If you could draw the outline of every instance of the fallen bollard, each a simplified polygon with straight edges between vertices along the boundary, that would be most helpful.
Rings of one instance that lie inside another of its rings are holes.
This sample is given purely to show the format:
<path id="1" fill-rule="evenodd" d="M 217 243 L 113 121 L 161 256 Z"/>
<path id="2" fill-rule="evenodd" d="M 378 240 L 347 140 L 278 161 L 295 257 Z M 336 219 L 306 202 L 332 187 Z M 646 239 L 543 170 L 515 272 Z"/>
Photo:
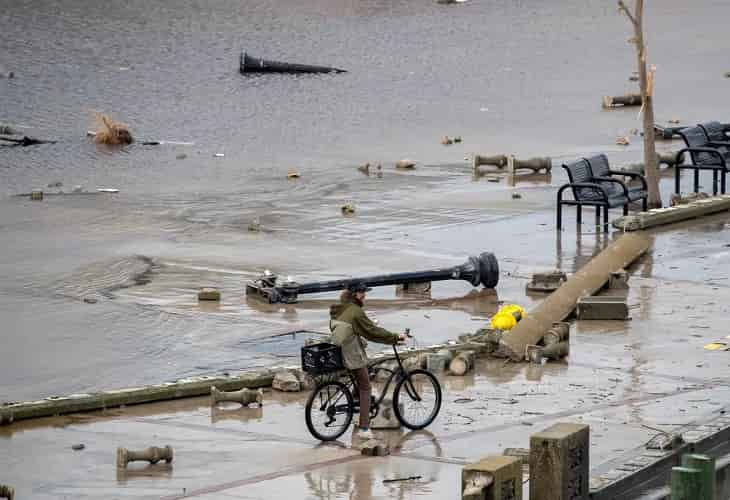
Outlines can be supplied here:
<path id="1" fill-rule="evenodd" d="M 263 389 L 258 389 L 257 391 L 245 388 L 237 391 L 231 391 L 227 392 L 218 390 L 215 386 L 211 386 L 211 403 L 215 405 L 221 402 L 234 402 L 239 403 L 244 406 L 248 406 L 249 404 L 256 403 L 261 407 L 263 404 Z"/>
<path id="2" fill-rule="evenodd" d="M 161 460 L 165 460 L 166 464 L 172 462 L 173 458 L 173 450 L 170 446 L 160 447 L 155 447 L 153 446 L 141 451 L 131 451 L 121 447 L 117 449 L 117 468 L 126 469 L 129 462 L 136 461 L 147 461 L 154 465 Z"/>
<path id="3" fill-rule="evenodd" d="M 455 356 L 451 361 L 449 365 L 449 371 L 452 375 L 463 376 L 474 367 L 476 355 L 475 351 L 462 351 Z"/>
<path id="4" fill-rule="evenodd" d="M 568 279 L 564 272 L 557 270 L 543 273 L 533 273 L 531 280 L 526 286 L 526 292 L 551 292 L 556 290 Z"/>
<path id="5" fill-rule="evenodd" d="M 668 168 L 673 168 L 683 163 L 684 161 L 684 154 L 679 151 L 661 154 L 657 152 L 657 163 L 659 166 L 664 165 Z M 637 163 L 633 164 L 630 164 L 620 169 L 620 171 L 640 174 L 645 176 L 645 167 L 644 163 Z"/>
<path id="6" fill-rule="evenodd" d="M 619 106 L 642 106 L 642 96 L 639 94 L 629 94 L 621 96 L 603 96 L 603 108 L 607 109 Z"/>
<path id="7" fill-rule="evenodd" d="M 474 155 L 472 163 L 473 169 L 476 171 L 479 166 L 484 165 L 488 165 L 497 167 L 501 169 L 505 168 L 508 164 L 508 158 L 506 155 L 486 156 Z"/>
<path id="8" fill-rule="evenodd" d="M 610 296 L 588 296 L 578 299 L 577 306 L 576 315 L 579 320 L 624 320 L 628 319 L 628 306 L 624 297 Z"/>
<path id="9" fill-rule="evenodd" d="M 448 268 L 426 271 L 398 273 L 360 278 L 352 278 L 320 282 L 314 282 L 302 284 L 289 280 L 279 284 L 277 280 L 277 276 L 268 271 L 260 278 L 246 284 L 246 295 L 264 298 L 270 303 L 297 303 L 299 294 L 320 293 L 345 289 L 352 280 L 356 279 L 364 283 L 369 287 L 417 283 L 457 279 L 467 281 L 475 287 L 481 284 L 484 288 L 495 288 L 499 280 L 499 266 L 496 258 L 493 253 L 485 252 L 478 257 L 472 256 L 462 265 Z"/>
<path id="10" fill-rule="evenodd" d="M 15 492 L 14 488 L 9 486 L 0 484 L 0 498 L 4 498 L 10 500 L 14 500 L 15 498 Z"/>
<path id="11" fill-rule="evenodd" d="M 240 73 L 243 74 L 264 72 L 283 73 L 344 73 L 346 70 L 330 67 L 310 65 L 286 63 L 286 62 L 273 61 L 249 56 L 246 52 L 242 52 L 240 58 Z"/>
<path id="12" fill-rule="evenodd" d="M 490 456 L 482 459 L 478 462 L 464 466 L 462 470 L 462 500 L 522 500 L 522 459 L 510 456 Z"/>
<path id="13" fill-rule="evenodd" d="M 444 349 L 434 353 L 428 353 L 426 360 L 426 370 L 436 373 L 443 372 L 449 367 L 450 363 L 454 357 L 454 355 L 449 349 Z"/>
<path id="14" fill-rule="evenodd" d="M 526 160 L 518 160 L 513 156 L 509 156 L 507 167 L 509 172 L 514 174 L 518 170 L 530 170 L 536 173 L 542 170 L 546 173 L 551 172 L 552 166 L 552 162 L 550 157 L 537 157 Z"/>

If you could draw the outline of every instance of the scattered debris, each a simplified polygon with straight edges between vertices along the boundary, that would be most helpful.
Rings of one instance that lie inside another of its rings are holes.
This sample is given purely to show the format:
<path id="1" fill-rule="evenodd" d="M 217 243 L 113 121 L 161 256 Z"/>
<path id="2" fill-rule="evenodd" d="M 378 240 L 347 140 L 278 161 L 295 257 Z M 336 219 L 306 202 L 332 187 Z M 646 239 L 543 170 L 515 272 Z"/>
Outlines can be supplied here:
<path id="1" fill-rule="evenodd" d="M 290 169 L 287 174 L 287 179 L 295 179 L 300 178 L 300 173 L 292 169 Z"/>
<path id="2" fill-rule="evenodd" d="M 515 304 L 506 304 L 500 308 L 490 321 L 490 328 L 495 330 L 508 331 L 515 327 L 519 321 L 523 318 L 526 312 L 522 307 Z"/>
<path id="3" fill-rule="evenodd" d="M 223 153 L 216 153 L 212 156 L 219 158 L 225 157 L 225 154 Z"/>
<path id="4" fill-rule="evenodd" d="M 364 164 L 357 167 L 357 170 L 367 175 L 369 175 L 370 171 L 370 166 L 369 162 Z"/>
<path id="5" fill-rule="evenodd" d="M 478 167 L 482 165 L 487 165 L 494 166 L 500 169 L 502 169 L 507 166 L 508 161 L 508 157 L 506 155 L 484 156 L 479 155 L 475 154 L 472 159 L 472 166 L 475 171 Z"/>
<path id="6" fill-rule="evenodd" d="M 677 118 L 673 118 L 668 120 L 668 123 L 673 124 L 678 124 L 680 123 L 680 119 Z"/>
<path id="7" fill-rule="evenodd" d="M 84 297 L 82 301 L 88 304 L 96 304 L 98 301 L 99 300 L 93 297 Z"/>
<path id="8" fill-rule="evenodd" d="M 489 182 L 495 183 L 499 183 L 500 182 L 500 178 L 498 177 L 490 176 L 485 179 Z"/>
<path id="9" fill-rule="evenodd" d="M 453 138 L 453 142 L 456 143 L 461 143 L 462 141 L 462 140 L 461 136 L 456 136 Z"/>
<path id="10" fill-rule="evenodd" d="M 218 390 L 215 386 L 211 386 L 211 404 L 215 405 L 221 402 L 232 402 L 239 403 L 243 406 L 247 406 L 254 403 L 258 404 L 259 408 L 263 406 L 263 389 L 253 390 L 246 388 L 236 391 L 230 391 L 226 392 Z"/>
<path id="11" fill-rule="evenodd" d="M 703 199 L 709 198 L 709 194 L 703 192 L 699 192 L 695 193 L 693 192 L 684 196 L 675 193 L 671 196 L 670 203 L 671 206 L 675 206 L 687 204 L 698 200 Z"/>
<path id="12" fill-rule="evenodd" d="M 621 96 L 603 96 L 603 108 L 606 109 L 615 107 L 620 106 L 641 106 L 642 102 L 642 98 L 640 94 L 629 94 Z"/>
<path id="13" fill-rule="evenodd" d="M 25 136 L 21 139 L 14 138 L 8 137 L 0 137 L 0 141 L 10 142 L 14 146 L 26 147 L 29 146 L 43 144 L 54 144 L 58 141 L 37 139 L 29 136 Z"/>
<path id="14" fill-rule="evenodd" d="M 119 145 L 126 145 L 131 144 L 134 140 L 126 124 L 116 122 L 106 115 L 102 113 L 95 113 L 95 119 L 96 131 L 94 136 L 96 144 Z"/>
<path id="15" fill-rule="evenodd" d="M 360 448 L 362 455 L 371 456 L 386 456 L 390 454 L 389 446 L 385 443 L 376 439 L 371 439 L 362 444 Z"/>
<path id="16" fill-rule="evenodd" d="M 401 159 L 396 162 L 395 167 L 397 169 L 414 169 L 416 164 L 416 162 L 412 160 L 408 159 Z"/>
<path id="17" fill-rule="evenodd" d="M 218 289 L 210 287 L 206 287 L 201 289 L 198 293 L 198 301 L 220 301 L 221 297 L 221 293 Z"/>
<path id="18" fill-rule="evenodd" d="M 141 451 L 131 451 L 121 447 L 117 449 L 117 468 L 126 469 L 129 462 L 136 461 L 147 461 L 153 464 L 155 464 L 161 460 L 164 460 L 168 463 L 172 462 L 173 458 L 173 450 L 169 445 L 164 447 L 150 447 Z"/>
<path id="19" fill-rule="evenodd" d="M 398 482 L 407 481 L 418 480 L 422 478 L 423 477 L 419 475 L 417 476 L 413 476 L 402 478 L 385 479 L 381 482 L 386 483 Z"/>
<path id="20" fill-rule="evenodd" d="M 240 57 L 240 65 L 239 69 L 241 74 L 264 72 L 285 73 L 344 73 L 346 70 L 330 67 L 288 63 L 263 59 L 250 56 L 244 50 Z"/>
<path id="21" fill-rule="evenodd" d="M 633 75 L 629 77 L 629 81 L 638 81 L 639 79 L 639 77 L 635 75 Z"/>
<path id="22" fill-rule="evenodd" d="M 32 190 L 30 196 L 30 200 L 37 201 L 42 201 L 44 197 L 44 195 L 43 191 L 39 190 Z"/>
<path id="23" fill-rule="evenodd" d="M 355 206 L 352 204 L 346 204 L 341 207 L 341 211 L 343 215 L 351 215 L 355 213 Z"/>
<path id="24" fill-rule="evenodd" d="M 49 188 L 59 188 L 63 186 L 63 184 L 61 181 L 58 181 L 50 183 L 46 186 Z"/>
<path id="25" fill-rule="evenodd" d="M 522 195 L 520 193 L 514 192 L 511 195 L 512 199 L 521 199 L 522 197 Z"/>
<path id="26" fill-rule="evenodd" d="M 458 398 L 453 401 L 453 402 L 457 404 L 462 404 L 472 402 L 474 401 L 474 398 Z"/>
<path id="27" fill-rule="evenodd" d="M 709 350 L 721 350 L 725 351 L 730 350 L 730 348 L 727 343 L 723 342 L 712 342 L 714 343 L 705 344 L 704 349 Z"/>
<path id="28" fill-rule="evenodd" d="M 633 128 L 629 130 L 630 135 L 637 135 L 639 134 L 639 130 L 637 128 Z"/>
<path id="29" fill-rule="evenodd" d="M 441 140 L 441 144 L 444 145 L 449 145 L 453 144 L 453 140 L 447 136 L 443 136 Z"/>
<path id="30" fill-rule="evenodd" d="M 531 280 L 526 286 L 526 292 L 551 292 L 558 289 L 567 279 L 566 273 L 558 270 L 542 273 L 533 273 Z"/>
<path id="31" fill-rule="evenodd" d="M 618 138 L 617 136 L 615 143 L 618 145 L 629 145 L 630 143 L 630 141 L 628 136 L 619 136 Z"/>
<path id="32" fill-rule="evenodd" d="M 469 371 L 473 369 L 476 357 L 476 352 L 471 350 L 459 352 L 452 360 L 449 365 L 449 371 L 452 375 L 461 376 L 465 375 Z"/>
<path id="33" fill-rule="evenodd" d="M 612 296 L 587 296 L 579 299 L 577 303 L 576 316 L 581 320 L 625 320 L 629 318 L 628 313 L 628 306 L 624 297 Z"/>
<path id="34" fill-rule="evenodd" d="M 261 230 L 261 225 L 260 220 L 258 217 L 248 224 L 247 229 L 250 232 L 260 232 Z"/>
<path id="35" fill-rule="evenodd" d="M 0 135 L 18 135 L 19 133 L 18 131 L 11 127 L 7 125 L 0 125 Z"/>
<path id="36" fill-rule="evenodd" d="M 552 161 L 550 157 L 536 157 L 525 160 L 520 160 L 515 158 L 513 154 L 508 157 L 507 168 L 510 173 L 514 174 L 519 170 L 530 170 L 537 173 L 543 170 L 546 173 L 550 173 L 552 168 Z"/>
<path id="37" fill-rule="evenodd" d="M 83 444 L 75 444 L 71 446 L 74 451 L 79 451 L 85 449 L 85 445 Z"/>
<path id="38" fill-rule="evenodd" d="M 181 153 L 175 156 L 177 160 L 182 160 L 187 158 L 187 155 L 185 153 Z"/>
<path id="39" fill-rule="evenodd" d="M 118 193 L 119 191 L 118 189 L 114 188 L 100 188 L 96 190 L 98 191 L 96 192 L 105 193 Z"/>
<path id="40" fill-rule="evenodd" d="M 426 359 L 426 369 L 436 373 L 445 371 L 454 357 L 454 354 L 449 349 L 444 349 L 434 353 L 428 353 Z"/>

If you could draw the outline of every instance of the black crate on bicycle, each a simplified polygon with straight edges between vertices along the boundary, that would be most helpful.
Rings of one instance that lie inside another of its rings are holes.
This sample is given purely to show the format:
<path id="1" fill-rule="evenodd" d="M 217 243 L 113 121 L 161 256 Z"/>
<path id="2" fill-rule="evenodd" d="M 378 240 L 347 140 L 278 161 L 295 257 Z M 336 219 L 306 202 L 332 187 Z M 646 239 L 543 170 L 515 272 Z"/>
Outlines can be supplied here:
<path id="1" fill-rule="evenodd" d="M 342 358 L 342 354 L 340 346 L 324 342 L 302 347 L 301 351 L 302 365 L 302 370 L 311 375 L 315 375 L 343 370 L 345 367 Z"/>

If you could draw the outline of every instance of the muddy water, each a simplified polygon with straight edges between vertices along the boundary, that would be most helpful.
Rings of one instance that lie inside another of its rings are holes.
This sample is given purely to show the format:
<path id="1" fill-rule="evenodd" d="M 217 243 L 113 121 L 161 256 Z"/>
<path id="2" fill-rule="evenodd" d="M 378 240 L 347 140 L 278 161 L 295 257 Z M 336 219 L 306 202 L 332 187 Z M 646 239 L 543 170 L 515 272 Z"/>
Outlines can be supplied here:
<path id="1" fill-rule="evenodd" d="M 323 330 L 330 295 L 293 307 L 267 307 L 245 299 L 242 283 L 265 268 L 303 280 L 460 264 L 468 254 L 495 250 L 506 273 L 494 298 L 474 297 L 465 282 L 436 284 L 431 301 L 396 301 L 393 289 L 377 290 L 373 313 L 391 329 L 413 328 L 427 343 L 479 327 L 501 299 L 530 304 L 518 279 L 531 269 L 578 265 L 591 253 L 573 240 L 556 242 L 552 228 L 552 186 L 563 177 L 526 179 L 515 187 L 473 178 L 463 157 L 470 152 L 552 155 L 559 159 L 590 151 L 606 151 L 616 163 L 639 159 L 640 141 L 622 150 L 612 140 L 637 125 L 636 110 L 602 112 L 599 106 L 601 95 L 627 92 L 635 57 L 625 42 L 629 27 L 610 2 L 574 0 L 549 5 L 542 2 L 475 0 L 454 7 L 413 1 L 315 2 L 115 2 L 18 0 L 5 5 L 0 13 L 0 72 L 15 71 L 16 79 L 0 79 L 0 122 L 18 126 L 25 133 L 60 141 L 55 145 L 0 149 L 0 319 L 4 324 L 0 354 L 0 401 L 165 380 L 195 373 L 276 363 L 297 352 L 295 341 L 255 349 L 248 340 L 295 329 Z M 727 83 L 711 61 L 723 60 L 723 44 L 711 37 L 696 38 L 695 29 L 722 34 L 730 4 L 708 0 L 691 5 L 672 0 L 647 7 L 651 59 L 658 65 L 656 95 L 658 120 L 677 116 L 688 121 L 716 118 L 716 102 L 726 97 Z M 243 77 L 236 72 L 240 49 L 258 56 L 347 68 L 343 75 Z M 138 139 L 172 141 L 157 147 L 136 145 L 120 150 L 94 146 L 85 136 L 94 110 L 105 111 L 130 124 Z M 36 188 L 69 192 L 77 185 L 92 192 L 101 187 L 119 188 L 120 194 L 47 196 L 41 204 L 10 196 Z M 221 287 L 224 298 L 220 306 L 198 305 L 194 292 L 207 284 Z M 395 172 L 392 162 L 407 155 L 422 162 L 414 172 Z M 365 176 L 353 167 L 365 161 L 384 164 L 383 177 Z M 446 148 L 438 143 L 443 134 L 464 136 L 464 143 Z M 354 218 L 340 218 L 339 205 L 352 202 L 358 207 Z M 250 234 L 246 227 L 258 219 L 264 231 Z M 288 182 L 284 176 L 293 167 L 302 178 Z M 519 201 L 509 197 L 514 188 L 524 195 Z M 62 188 L 45 187 L 60 180 Z"/>

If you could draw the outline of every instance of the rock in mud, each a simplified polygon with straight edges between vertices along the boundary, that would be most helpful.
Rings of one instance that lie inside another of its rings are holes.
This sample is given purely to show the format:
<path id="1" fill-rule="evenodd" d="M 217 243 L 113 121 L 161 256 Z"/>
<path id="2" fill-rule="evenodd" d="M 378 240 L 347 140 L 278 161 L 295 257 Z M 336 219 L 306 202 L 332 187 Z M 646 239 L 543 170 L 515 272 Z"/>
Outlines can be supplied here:
<path id="1" fill-rule="evenodd" d="M 416 164 L 416 162 L 412 160 L 408 159 L 402 159 L 398 161 L 397 161 L 395 165 L 396 169 L 414 169 Z"/>
<path id="2" fill-rule="evenodd" d="M 220 301 L 221 297 L 220 291 L 214 288 L 202 288 L 198 293 L 198 301 Z"/>

